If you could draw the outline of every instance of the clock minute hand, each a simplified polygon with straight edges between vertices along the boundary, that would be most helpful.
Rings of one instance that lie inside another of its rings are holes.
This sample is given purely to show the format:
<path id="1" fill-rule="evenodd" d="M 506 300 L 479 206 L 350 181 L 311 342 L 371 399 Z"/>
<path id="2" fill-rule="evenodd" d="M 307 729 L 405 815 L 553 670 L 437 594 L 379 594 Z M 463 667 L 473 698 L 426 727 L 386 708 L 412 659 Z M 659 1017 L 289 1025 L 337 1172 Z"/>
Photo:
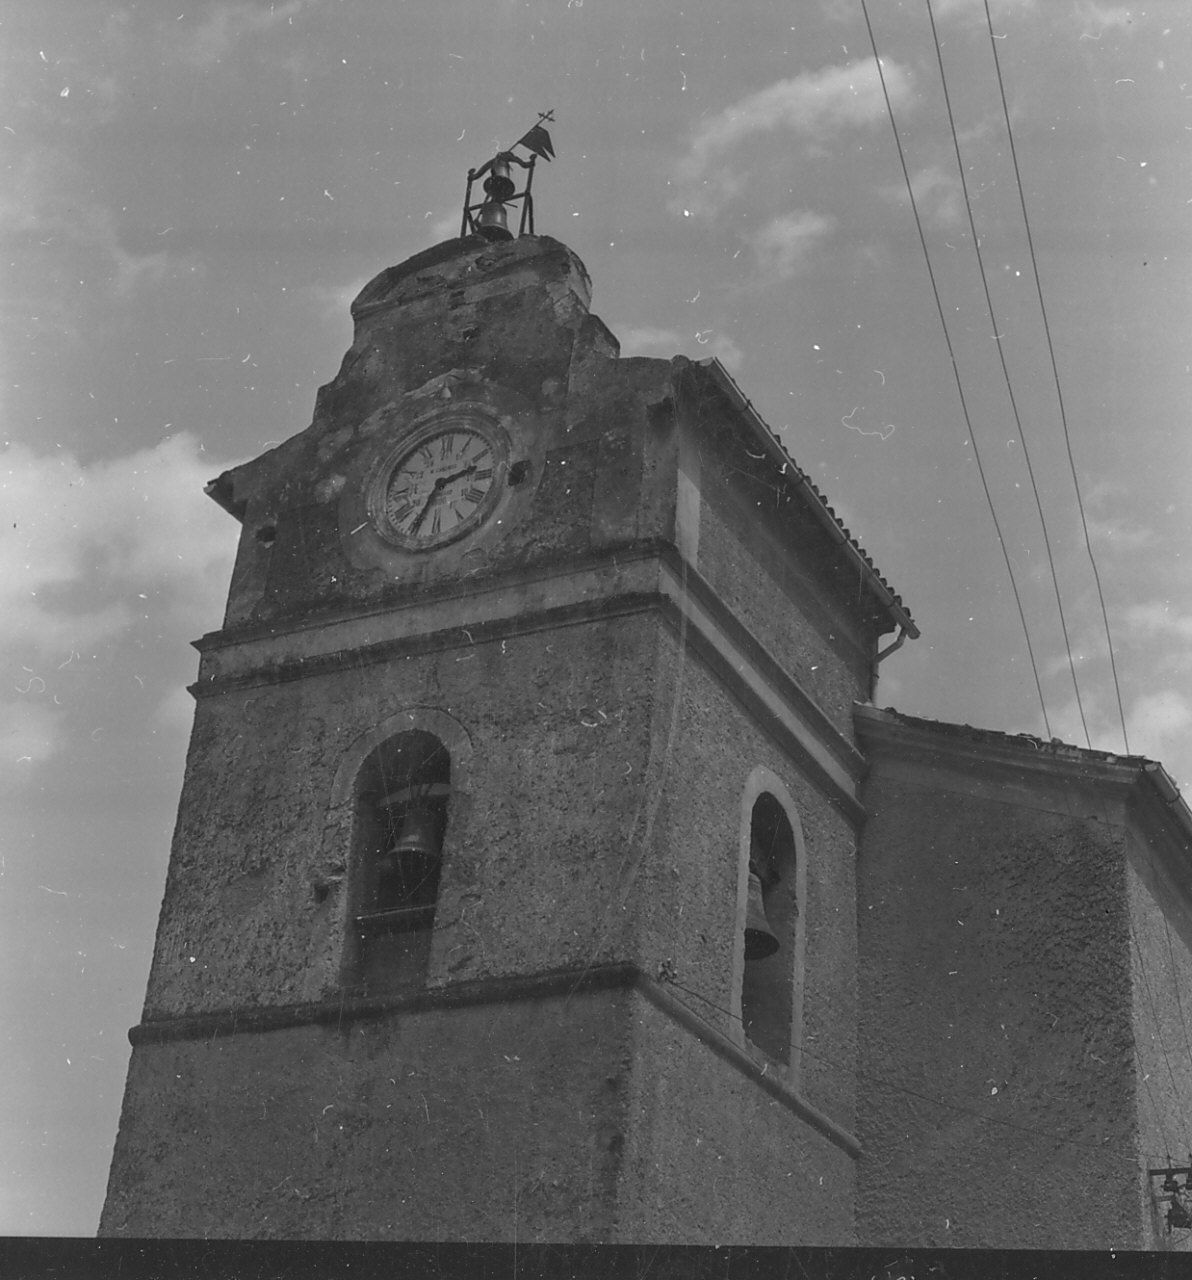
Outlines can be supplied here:
<path id="1" fill-rule="evenodd" d="M 436 480 L 421 509 L 414 521 L 411 530 L 413 534 L 417 533 L 430 508 L 444 488 L 450 484 L 475 472 L 477 468 L 475 463 L 471 465 L 445 477 L 440 477 Z"/>
<path id="2" fill-rule="evenodd" d="M 468 466 L 446 477 L 441 478 L 436 481 L 436 490 L 443 488 L 450 484 L 475 472 L 477 468 L 475 463 Z"/>
<path id="3" fill-rule="evenodd" d="M 411 526 L 411 535 L 417 535 L 420 527 L 430 508 L 435 501 L 439 491 L 439 485 L 437 481 L 432 488 Z"/>

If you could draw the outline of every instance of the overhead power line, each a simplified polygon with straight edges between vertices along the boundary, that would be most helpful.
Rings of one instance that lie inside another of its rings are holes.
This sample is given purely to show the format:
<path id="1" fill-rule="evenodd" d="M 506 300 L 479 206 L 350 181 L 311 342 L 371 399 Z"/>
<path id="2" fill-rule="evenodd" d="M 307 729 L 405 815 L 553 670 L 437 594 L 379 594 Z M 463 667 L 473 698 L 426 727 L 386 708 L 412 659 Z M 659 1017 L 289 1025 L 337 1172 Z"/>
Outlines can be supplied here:
<path id="1" fill-rule="evenodd" d="M 1055 353 L 1043 293 L 1007 102 L 995 35 L 993 31 L 988 0 L 983 0 L 986 22 L 999 89 L 1001 103 L 1035 284 L 1054 381 L 1069 465 L 1077 500 L 1085 545 L 1095 581 L 1108 647 L 1111 670 L 1126 755 L 1130 749 L 1111 631 L 1100 577 L 1091 544 L 1081 491 L 1073 457 L 1069 427 Z"/>
<path id="2" fill-rule="evenodd" d="M 1027 440 L 1007 364 L 1002 335 L 995 313 L 960 149 L 942 53 L 931 0 L 925 0 L 963 197 L 992 332 L 996 346 L 1003 378 L 1022 448 L 1043 536 L 1046 557 L 1054 590 L 1066 654 L 1086 744 L 1091 748 L 1091 740 L 1085 715 L 1050 537 Z"/>
<path id="3" fill-rule="evenodd" d="M 939 291 L 901 140 L 887 86 L 866 1 L 860 1 L 890 123 L 922 250 L 940 323 L 950 359 L 957 392 L 985 497 L 1006 567 L 1022 628 L 1047 735 L 1050 739 L 1052 734 L 1037 665 L 1019 589 L 985 473 Z"/>

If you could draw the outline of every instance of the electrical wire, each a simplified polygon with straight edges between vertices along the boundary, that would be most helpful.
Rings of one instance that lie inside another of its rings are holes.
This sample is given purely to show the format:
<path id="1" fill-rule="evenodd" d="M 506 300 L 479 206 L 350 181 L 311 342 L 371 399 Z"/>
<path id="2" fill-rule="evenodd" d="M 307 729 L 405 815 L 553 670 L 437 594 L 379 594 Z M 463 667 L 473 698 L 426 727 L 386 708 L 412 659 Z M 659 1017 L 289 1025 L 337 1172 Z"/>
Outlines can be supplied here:
<path id="1" fill-rule="evenodd" d="M 1008 369 L 1002 335 L 995 313 L 959 144 L 949 88 L 931 0 L 925 0 L 963 197 L 992 332 L 1009 401 L 1020 440 L 1042 530 L 1046 556 L 1053 585 L 1067 659 L 1086 745 L 1092 746 L 1080 690 L 1051 542 L 1028 443 Z"/>
<path id="2" fill-rule="evenodd" d="M 1021 597 L 1006 544 L 993 502 L 972 423 L 955 354 L 911 181 L 903 147 L 892 106 L 866 2 L 860 1 L 888 115 L 892 128 L 899 159 L 922 249 L 940 323 L 949 355 L 960 404 L 987 504 L 1002 553 L 1024 635 L 1047 735 L 1053 736 Z"/>
<path id="3" fill-rule="evenodd" d="M 1047 346 L 1069 467 L 1080 517 L 1085 547 L 1093 574 L 1104 628 L 1117 707 L 1125 752 L 1129 754 L 1130 748 L 1120 683 L 1117 671 L 1112 634 L 1100 575 L 1091 543 L 1078 474 L 1075 465 L 1068 419 L 1037 258 L 1010 116 L 1003 75 L 988 0 L 983 0 L 985 19 L 998 86 L 1004 124 L 1013 168 L 1037 298 Z M 1139 971 L 1157 1042 L 1173 1089 L 1173 1100 L 1178 1102 L 1179 1093 L 1170 1059 L 1165 1045 L 1142 949 L 1131 922 L 1130 933 L 1138 958 Z M 1192 1044 L 1184 1011 L 1167 914 L 1161 909 L 1185 1051 L 1192 1064 Z M 1142 1079 L 1159 1127 L 1163 1129 L 1162 1113 L 1158 1107 L 1142 1062 L 1135 1038 L 1135 1053 Z M 942 78 L 944 74 L 941 54 L 931 9 L 931 0 L 926 0 Z M 1088 731 L 1081 708 L 1081 718 L 1088 741 Z M 1163 1133 L 1163 1141 L 1167 1143 L 1167 1135 Z M 957 157 L 959 166 L 959 149 L 957 144 Z M 969 200 L 965 188 L 966 206 Z M 956 140 L 954 125 L 952 139 Z M 964 183 L 962 167 L 960 180 Z M 975 227 L 972 234 L 976 243 Z M 1077 678 L 1073 669 L 1074 685 Z M 1077 697 L 1079 706 L 1079 690 L 1077 686 Z"/>
<path id="4" fill-rule="evenodd" d="M 1070 470 L 1077 500 L 1085 545 L 1095 581 L 1108 647 L 1111 671 L 1126 754 L 1130 754 L 1130 748 L 1109 620 L 1099 572 L 1091 544 L 1081 491 L 1072 451 L 1070 432 L 1057 363 L 1041 282 L 1011 123 L 995 36 L 993 30 L 988 0 L 983 0 L 986 22 L 998 84 L 1006 130 L 1046 342 L 1051 365 Z"/>

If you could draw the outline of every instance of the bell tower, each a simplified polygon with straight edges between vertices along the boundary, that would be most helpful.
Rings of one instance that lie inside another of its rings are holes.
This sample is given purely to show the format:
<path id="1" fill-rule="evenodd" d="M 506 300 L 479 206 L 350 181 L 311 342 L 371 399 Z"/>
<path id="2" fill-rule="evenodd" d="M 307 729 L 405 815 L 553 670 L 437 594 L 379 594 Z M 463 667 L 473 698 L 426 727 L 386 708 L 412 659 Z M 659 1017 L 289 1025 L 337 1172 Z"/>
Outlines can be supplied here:
<path id="1" fill-rule="evenodd" d="M 868 696 L 882 633 L 916 634 L 901 604 L 718 362 L 619 358 L 617 340 L 589 310 L 589 277 L 572 251 L 544 235 L 490 235 L 493 219 L 379 274 L 354 301 L 355 340 L 304 431 L 208 486 L 243 528 L 222 629 L 200 640 L 195 720 L 143 1017 L 137 1028 L 101 1235 L 844 1244 L 854 1239 L 856 992 L 855 852 L 863 761 L 853 738 L 852 702 Z"/>

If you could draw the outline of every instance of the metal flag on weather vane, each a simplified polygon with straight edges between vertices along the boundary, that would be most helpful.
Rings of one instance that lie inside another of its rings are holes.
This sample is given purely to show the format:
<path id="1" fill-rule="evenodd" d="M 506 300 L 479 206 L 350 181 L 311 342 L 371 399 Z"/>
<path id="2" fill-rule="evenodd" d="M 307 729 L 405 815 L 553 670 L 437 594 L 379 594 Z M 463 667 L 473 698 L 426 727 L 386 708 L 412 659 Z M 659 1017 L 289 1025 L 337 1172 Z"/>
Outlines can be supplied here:
<path id="1" fill-rule="evenodd" d="M 553 119 L 553 113 L 546 113 L 514 146 L 522 146 L 549 162 L 555 155 L 551 139 L 547 130 L 543 127 L 542 120 Z"/>

